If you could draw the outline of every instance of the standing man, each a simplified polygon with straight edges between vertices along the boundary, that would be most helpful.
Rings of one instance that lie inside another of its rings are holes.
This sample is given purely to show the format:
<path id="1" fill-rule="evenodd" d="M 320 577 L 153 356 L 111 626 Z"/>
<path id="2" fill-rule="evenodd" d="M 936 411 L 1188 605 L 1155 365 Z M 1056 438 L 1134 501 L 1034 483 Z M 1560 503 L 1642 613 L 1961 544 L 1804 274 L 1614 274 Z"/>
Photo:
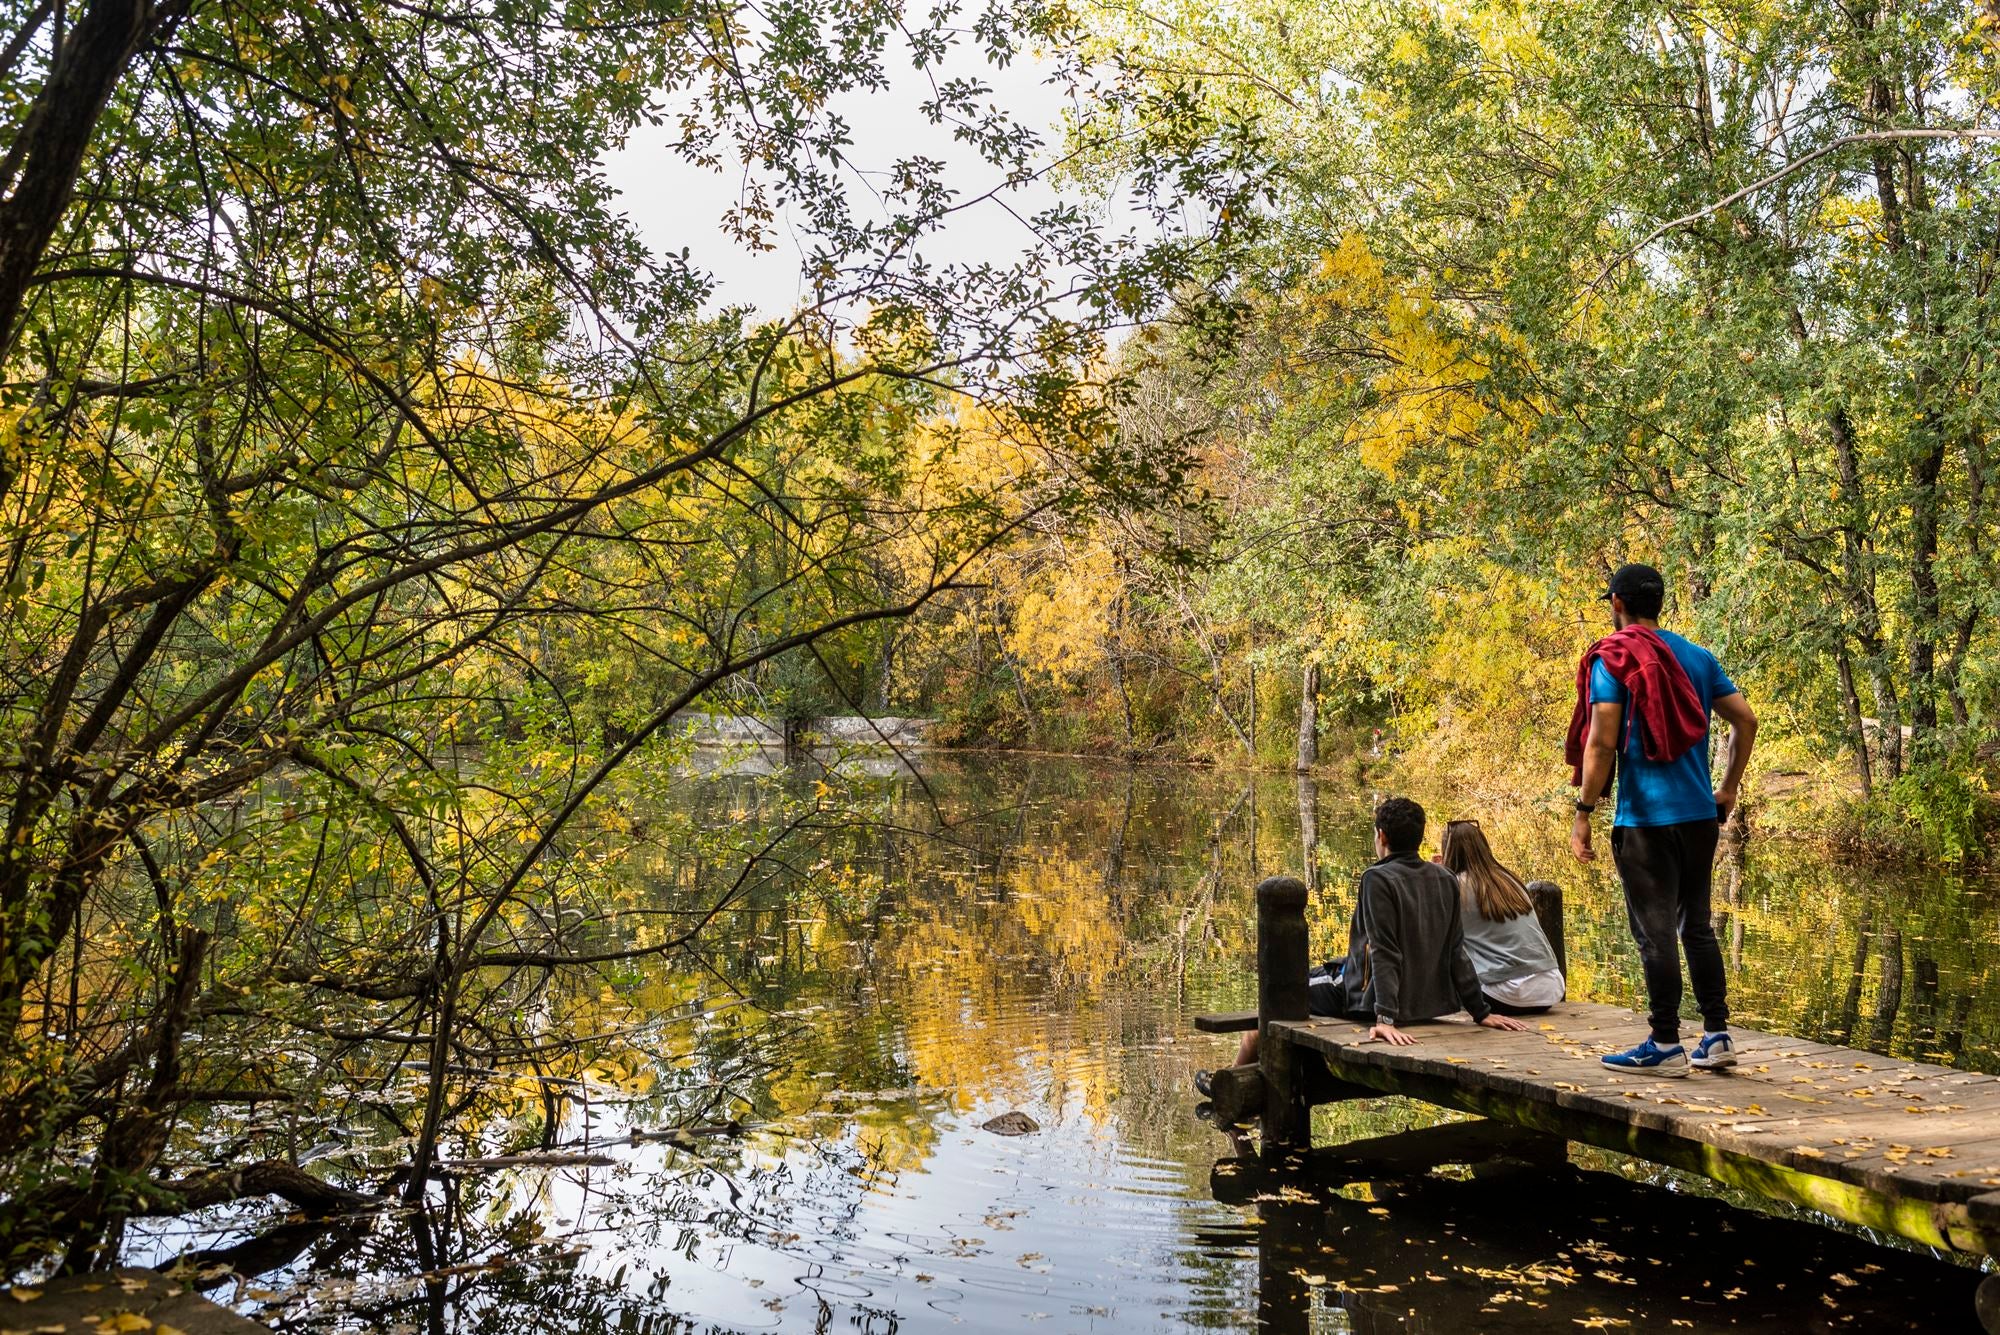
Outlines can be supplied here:
<path id="1" fill-rule="evenodd" d="M 1641 959 L 1649 1001 L 1651 1034 L 1636 1047 L 1603 1057 L 1606 1067 L 1670 1076 L 1734 1065 L 1736 1058 L 1729 1032 L 1724 964 L 1710 917 L 1712 863 L 1721 823 L 1735 806 L 1757 727 L 1755 715 L 1712 653 L 1657 625 L 1666 590 L 1661 572 L 1645 564 L 1626 564 L 1613 574 L 1606 593 L 1615 630 L 1592 646 L 1578 666 L 1578 695 L 1566 749 L 1578 791 L 1570 848 L 1579 861 L 1593 861 L 1591 817 L 1617 775 L 1617 801 L 1611 845 Z M 1690 1053 L 1680 1042 L 1681 965 L 1678 938 L 1703 1022 L 1702 1037 Z M 1709 717 L 1713 712 L 1731 725 L 1722 786 L 1711 788 Z"/>

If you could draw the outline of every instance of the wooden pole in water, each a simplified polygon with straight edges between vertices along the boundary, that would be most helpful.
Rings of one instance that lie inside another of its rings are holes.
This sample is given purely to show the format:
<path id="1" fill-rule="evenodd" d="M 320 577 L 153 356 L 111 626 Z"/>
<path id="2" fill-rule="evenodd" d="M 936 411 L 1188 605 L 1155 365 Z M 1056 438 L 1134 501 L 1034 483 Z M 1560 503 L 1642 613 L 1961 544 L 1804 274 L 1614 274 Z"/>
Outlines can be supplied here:
<path id="1" fill-rule="evenodd" d="M 1568 972 L 1563 917 L 1563 892 L 1559 885 L 1546 879 L 1528 882 L 1526 887 L 1540 925 L 1549 942 L 1558 967 L 1567 978 Z"/>
<path id="2" fill-rule="evenodd" d="M 1258 932 L 1257 955 L 1258 981 L 1259 1061 L 1266 1087 L 1262 1117 L 1264 1151 L 1289 1148 L 1309 1139 L 1309 1115 L 1295 1052 L 1289 1043 L 1274 1041 L 1273 1022 L 1308 1019 L 1309 945 L 1305 912 L 1308 896 L 1307 886 L 1295 877 L 1270 877 L 1257 885 Z"/>

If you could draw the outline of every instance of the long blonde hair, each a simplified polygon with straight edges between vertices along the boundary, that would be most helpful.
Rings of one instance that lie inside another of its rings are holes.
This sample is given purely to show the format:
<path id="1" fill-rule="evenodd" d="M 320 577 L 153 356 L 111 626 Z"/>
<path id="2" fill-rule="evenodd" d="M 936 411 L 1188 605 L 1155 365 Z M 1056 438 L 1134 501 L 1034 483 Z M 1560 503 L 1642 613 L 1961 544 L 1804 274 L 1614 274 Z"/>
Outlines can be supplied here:
<path id="1" fill-rule="evenodd" d="M 1470 889 L 1481 916 L 1490 921 L 1504 921 L 1533 912 L 1533 906 L 1521 879 L 1498 862 L 1476 820 L 1453 820 L 1445 824 L 1441 839 L 1441 864 L 1457 876 L 1461 885 Z"/>

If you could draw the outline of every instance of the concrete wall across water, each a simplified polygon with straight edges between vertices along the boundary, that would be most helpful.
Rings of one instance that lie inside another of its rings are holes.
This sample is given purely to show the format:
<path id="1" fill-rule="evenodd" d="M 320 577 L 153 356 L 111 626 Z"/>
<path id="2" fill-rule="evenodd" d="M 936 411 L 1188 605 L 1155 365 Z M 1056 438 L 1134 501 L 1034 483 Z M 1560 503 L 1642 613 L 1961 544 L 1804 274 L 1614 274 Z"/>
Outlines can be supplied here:
<path id="1" fill-rule="evenodd" d="M 792 721 L 793 735 L 800 744 L 841 748 L 872 747 L 903 749 L 927 747 L 935 720 L 899 717 L 830 716 Z M 787 721 L 769 716 L 693 712 L 682 715 L 679 723 L 697 745 L 784 747 Z"/>

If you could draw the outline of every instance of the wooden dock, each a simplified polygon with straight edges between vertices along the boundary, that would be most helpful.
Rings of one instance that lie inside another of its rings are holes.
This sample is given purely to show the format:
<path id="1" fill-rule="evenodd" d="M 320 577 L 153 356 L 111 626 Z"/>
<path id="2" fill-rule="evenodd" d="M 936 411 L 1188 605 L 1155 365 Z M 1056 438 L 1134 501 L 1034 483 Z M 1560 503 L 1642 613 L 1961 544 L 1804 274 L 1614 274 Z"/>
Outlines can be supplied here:
<path id="1" fill-rule="evenodd" d="M 1528 1020 L 1528 1033 L 1487 1030 L 1464 1017 L 1404 1026 L 1419 1042 L 1409 1048 L 1369 1042 L 1365 1025 L 1307 1017 L 1306 887 L 1292 878 L 1274 878 L 1259 885 L 1259 1012 L 1198 1019 L 1203 1031 L 1260 1030 L 1260 1065 L 1218 1072 L 1216 1107 L 1223 1121 L 1261 1117 L 1265 1153 L 1310 1148 L 1310 1106 L 1345 1099 L 1400 1095 L 1647 1159 L 1934 1247 L 1977 1256 L 2000 1256 L 2000 1078 L 1736 1027 L 1738 1066 L 1674 1079 L 1613 1071 L 1598 1060 L 1645 1035 L 1645 1017 L 1620 1008 L 1570 1001 Z M 2000 1279 L 1988 1279 L 1979 1296 L 1982 1321 L 2000 1334 Z M 1560 923 L 1560 896 L 1538 895 L 1538 911 Z"/>
<path id="2" fill-rule="evenodd" d="M 19 1331 L 45 1335 L 115 1335 L 119 1332 L 177 1332 L 181 1335 L 271 1335 L 268 1327 L 247 1319 L 196 1294 L 188 1286 L 152 1270 L 131 1267 L 64 1277 L 42 1284 L 17 1286 L 0 1292 L 0 1331 Z"/>

